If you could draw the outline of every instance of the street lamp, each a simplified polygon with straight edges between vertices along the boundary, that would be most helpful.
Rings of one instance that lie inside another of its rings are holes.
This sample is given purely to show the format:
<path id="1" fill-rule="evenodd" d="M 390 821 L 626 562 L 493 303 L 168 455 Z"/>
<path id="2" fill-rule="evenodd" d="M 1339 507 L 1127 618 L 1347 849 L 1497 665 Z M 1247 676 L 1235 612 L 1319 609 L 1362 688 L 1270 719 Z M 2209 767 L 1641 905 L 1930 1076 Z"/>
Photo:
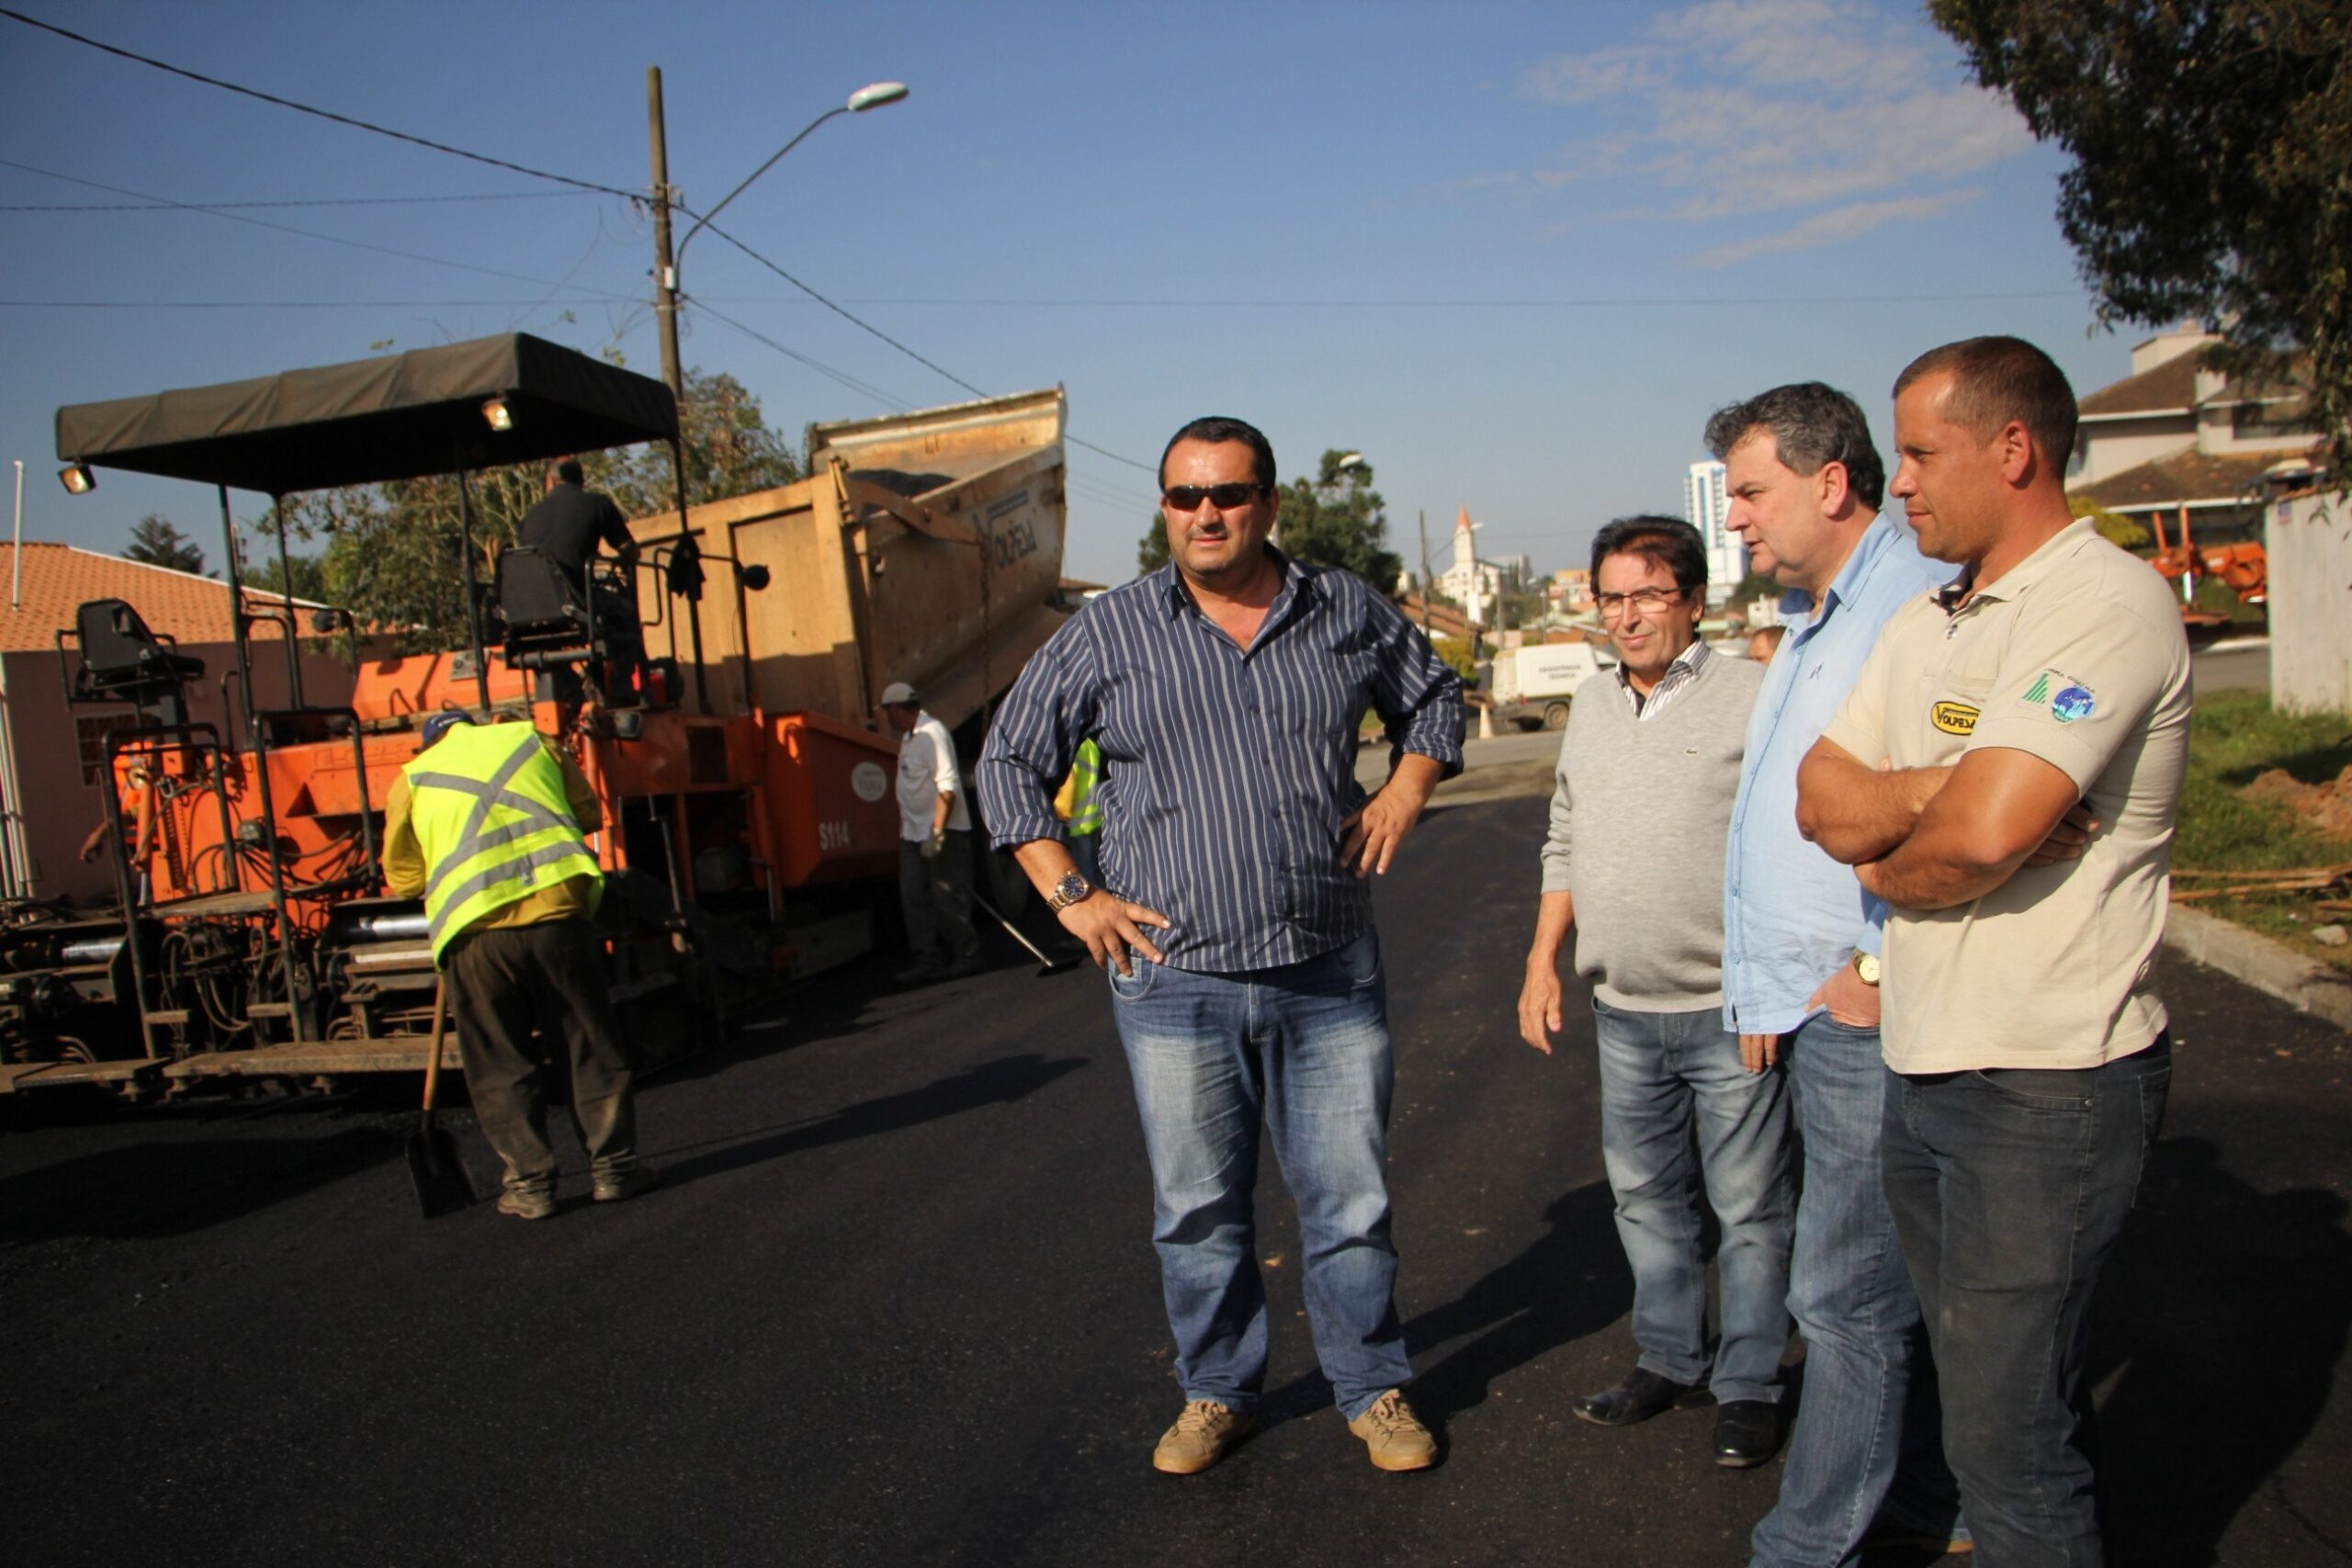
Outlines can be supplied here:
<path id="1" fill-rule="evenodd" d="M 662 130 L 658 68 L 650 76 L 655 127 L 657 205 L 662 221 L 657 226 L 659 301 L 657 310 L 662 332 L 664 369 L 674 395 L 683 401 L 684 392 L 677 339 L 678 276 L 684 251 L 694 236 L 747 188 L 821 125 L 839 115 L 863 112 L 900 101 L 910 96 L 907 85 L 897 82 L 875 82 L 854 91 L 842 105 L 820 115 L 697 220 L 678 243 L 674 255 L 670 253 L 667 239 L 667 214 L 672 202 L 667 182 L 665 133 Z"/>

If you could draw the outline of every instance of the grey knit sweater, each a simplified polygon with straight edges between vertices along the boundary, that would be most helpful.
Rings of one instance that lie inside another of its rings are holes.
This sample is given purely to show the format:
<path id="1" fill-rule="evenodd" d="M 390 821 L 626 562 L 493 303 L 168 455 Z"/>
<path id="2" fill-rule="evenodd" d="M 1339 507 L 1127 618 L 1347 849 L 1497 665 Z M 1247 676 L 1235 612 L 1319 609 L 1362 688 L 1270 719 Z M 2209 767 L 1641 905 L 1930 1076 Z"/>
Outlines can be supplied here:
<path id="1" fill-rule="evenodd" d="M 1543 863 L 1543 890 L 1573 894 L 1575 969 L 1607 1004 L 1641 1011 L 1683 1011 L 1721 1005 L 1723 882 L 1729 821 L 1740 777 L 1747 718 L 1761 682 L 1762 667 L 1751 660 L 1717 656 L 1705 659 L 1691 684 L 1645 722 L 1637 719 L 1614 671 L 1591 677 L 1577 692 L 1561 747 Z"/>

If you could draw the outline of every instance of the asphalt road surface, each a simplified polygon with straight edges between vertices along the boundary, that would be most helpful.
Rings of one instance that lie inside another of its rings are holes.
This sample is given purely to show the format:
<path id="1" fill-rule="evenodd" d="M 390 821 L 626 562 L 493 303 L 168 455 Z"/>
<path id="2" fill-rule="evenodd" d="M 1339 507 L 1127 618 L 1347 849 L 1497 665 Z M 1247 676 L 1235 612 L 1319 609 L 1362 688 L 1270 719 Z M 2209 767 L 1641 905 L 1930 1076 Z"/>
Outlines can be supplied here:
<path id="1" fill-rule="evenodd" d="M 787 998 L 747 1030 L 645 1088 L 642 1126 L 669 1184 L 628 1204 L 589 1206 L 573 1144 L 559 1217 L 528 1224 L 480 1207 L 429 1224 L 418 1218 L 390 1099 L 76 1112 L 61 1100 L 0 1137 L 0 1462 L 9 1482 L 5 1552 L 11 1563 L 1048 1563 L 1160 1562 L 1738 1564 L 1780 1472 L 1715 1470 L 1705 1410 L 1610 1432 L 1570 1418 L 1571 1394 L 1612 1383 L 1630 1362 L 1629 1292 L 1600 1158 L 1589 1021 L 1548 1060 L 1516 1043 L 1510 1010 L 1533 902 L 1541 798 L 1493 792 L 1500 768 L 1442 795 L 1379 895 L 1399 1065 L 1392 1153 L 1415 1400 L 1444 1437 L 1444 1464 L 1419 1476 L 1375 1473 L 1330 1407 L 1300 1313 L 1295 1227 L 1269 1158 L 1258 1245 L 1274 1291 L 1270 1426 L 1218 1470 L 1183 1481 L 1155 1475 L 1147 1455 L 1179 1403 L 1149 1240 L 1150 1190 L 1102 983 L 1090 969 L 1041 979 L 1006 946 L 997 969 L 960 983 L 893 993 L 882 956 Z M 2352 1303 L 2352 1053 L 2346 1037 L 2214 974 L 2180 966 L 2168 978 L 2180 1046 L 2175 1099 L 2134 1226 L 2109 1270 L 2095 1337 L 2115 1562 L 2341 1564 L 2352 1549 L 2352 1413 L 2342 1370 Z M 492 1163 L 463 1114 L 452 1118 L 486 1191 Z"/>

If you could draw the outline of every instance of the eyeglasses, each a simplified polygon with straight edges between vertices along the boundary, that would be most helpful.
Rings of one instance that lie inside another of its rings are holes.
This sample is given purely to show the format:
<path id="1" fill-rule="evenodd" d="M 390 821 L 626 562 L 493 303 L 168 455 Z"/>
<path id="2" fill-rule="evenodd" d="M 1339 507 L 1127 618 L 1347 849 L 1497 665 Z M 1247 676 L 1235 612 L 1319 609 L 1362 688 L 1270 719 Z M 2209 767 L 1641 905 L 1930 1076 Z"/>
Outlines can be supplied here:
<path id="1" fill-rule="evenodd" d="M 1599 615 L 1606 619 L 1623 611 L 1629 606 L 1645 615 L 1657 613 L 1679 601 L 1686 592 L 1681 589 L 1642 588 L 1630 593 L 1595 593 L 1592 600 Z"/>
<path id="2" fill-rule="evenodd" d="M 1224 483 L 1207 487 L 1188 485 L 1170 487 L 1163 491 L 1163 500 L 1172 510 L 1182 513 L 1196 511 L 1205 500 L 1222 511 L 1238 508 L 1258 498 L 1269 488 L 1256 481 Z"/>

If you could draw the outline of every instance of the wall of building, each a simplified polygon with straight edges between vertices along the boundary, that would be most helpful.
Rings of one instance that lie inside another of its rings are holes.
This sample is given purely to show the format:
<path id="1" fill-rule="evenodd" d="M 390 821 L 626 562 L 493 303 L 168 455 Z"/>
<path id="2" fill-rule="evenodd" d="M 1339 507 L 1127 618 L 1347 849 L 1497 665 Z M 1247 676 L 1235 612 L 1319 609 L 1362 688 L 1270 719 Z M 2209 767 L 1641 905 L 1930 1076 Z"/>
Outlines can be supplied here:
<path id="1" fill-rule="evenodd" d="M 2267 533 L 2271 689 L 2274 705 L 2286 711 L 2352 713 L 2352 502 L 2340 493 L 2314 492 L 2278 501 L 2272 505 Z"/>
<path id="2" fill-rule="evenodd" d="M 69 706 L 64 699 L 58 657 L 52 650 L 0 653 L 0 680 L 5 680 L 5 723 L 13 754 L 34 897 L 71 897 L 77 905 L 108 901 L 112 896 L 111 872 L 105 861 L 86 865 L 76 852 L 106 811 L 101 784 L 85 777 L 84 740 L 100 733 L 106 721 L 126 722 L 130 710 L 117 706 Z M 207 675 L 189 686 L 189 718 L 219 727 L 225 744 L 234 744 L 239 735 L 224 716 L 220 679 L 236 665 L 232 644 L 183 645 L 177 651 L 203 660 Z M 303 697 L 313 705 L 347 705 L 354 682 L 351 671 L 332 654 L 306 654 L 302 663 Z M 266 708 L 291 705 L 282 645 L 271 640 L 253 646 L 255 705 Z"/>
<path id="3" fill-rule="evenodd" d="M 2316 428 L 2302 421 L 2296 421 L 2294 428 L 2255 429 L 2242 433 L 2237 408 L 2223 404 L 2199 411 L 2197 444 L 2201 450 L 2217 456 L 2275 451 L 2282 459 L 2309 449 L 2317 434 Z"/>
<path id="4" fill-rule="evenodd" d="M 2194 414 L 2186 411 L 2132 418 L 2086 422 L 2078 426 L 2075 463 L 2070 467 L 2066 481 L 2071 489 L 2091 484 L 2188 447 L 2197 442 L 2197 425 Z"/>

